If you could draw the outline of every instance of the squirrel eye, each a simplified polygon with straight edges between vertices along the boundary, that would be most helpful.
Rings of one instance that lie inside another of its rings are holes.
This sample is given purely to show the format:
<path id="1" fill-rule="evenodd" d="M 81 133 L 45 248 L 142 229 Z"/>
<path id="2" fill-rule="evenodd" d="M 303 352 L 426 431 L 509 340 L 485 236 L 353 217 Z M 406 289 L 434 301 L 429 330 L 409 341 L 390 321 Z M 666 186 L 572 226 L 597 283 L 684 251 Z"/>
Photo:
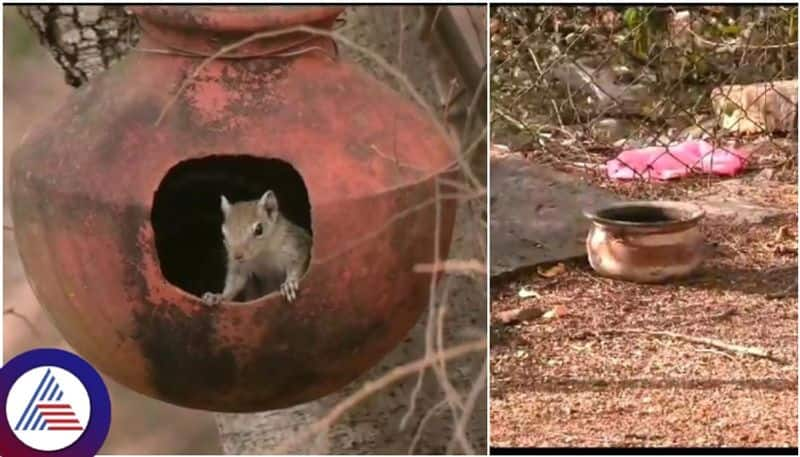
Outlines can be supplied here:
<path id="1" fill-rule="evenodd" d="M 261 223 L 257 223 L 254 228 L 254 234 L 256 237 L 260 237 L 262 235 L 263 231 L 262 225 Z"/>

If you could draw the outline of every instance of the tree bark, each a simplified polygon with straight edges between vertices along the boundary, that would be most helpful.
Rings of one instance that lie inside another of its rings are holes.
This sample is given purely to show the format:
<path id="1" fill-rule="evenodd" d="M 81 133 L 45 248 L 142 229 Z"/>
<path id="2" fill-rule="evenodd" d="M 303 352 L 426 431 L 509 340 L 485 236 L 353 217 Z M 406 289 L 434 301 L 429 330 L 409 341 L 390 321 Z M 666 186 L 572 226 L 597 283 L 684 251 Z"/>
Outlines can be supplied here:
<path id="1" fill-rule="evenodd" d="M 49 49 L 53 57 L 64 72 L 66 83 L 76 88 L 107 69 L 122 57 L 138 42 L 139 30 L 134 17 L 128 14 L 122 6 L 74 6 L 39 5 L 35 6 L 18 6 L 22 16 L 37 34 L 41 43 Z"/>

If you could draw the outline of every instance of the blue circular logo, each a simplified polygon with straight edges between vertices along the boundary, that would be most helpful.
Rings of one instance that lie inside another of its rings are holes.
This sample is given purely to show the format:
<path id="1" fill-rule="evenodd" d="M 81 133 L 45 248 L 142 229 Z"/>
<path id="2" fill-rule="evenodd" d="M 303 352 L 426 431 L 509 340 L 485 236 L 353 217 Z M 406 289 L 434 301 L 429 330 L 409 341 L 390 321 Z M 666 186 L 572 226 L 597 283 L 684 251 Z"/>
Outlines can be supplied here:
<path id="1" fill-rule="evenodd" d="M 0 421 L 0 455 L 20 457 L 94 457 L 106 439 L 110 427 L 111 409 L 108 391 L 101 377 L 93 367 L 81 358 L 69 352 L 58 349 L 36 349 L 19 355 L 0 368 L 0 397 L 6 420 Z"/>

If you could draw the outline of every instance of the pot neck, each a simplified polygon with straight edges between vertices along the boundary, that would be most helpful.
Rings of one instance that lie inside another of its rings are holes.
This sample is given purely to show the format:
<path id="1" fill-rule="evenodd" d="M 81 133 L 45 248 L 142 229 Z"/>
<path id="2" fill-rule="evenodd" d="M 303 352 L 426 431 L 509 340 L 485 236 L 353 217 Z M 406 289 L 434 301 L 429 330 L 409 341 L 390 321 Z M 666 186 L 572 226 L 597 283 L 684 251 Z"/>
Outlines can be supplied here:
<path id="1" fill-rule="evenodd" d="M 334 41 L 328 37 L 302 31 L 282 32 L 297 26 L 306 26 L 329 31 L 344 8 L 340 7 L 254 6 L 139 6 L 128 8 L 137 16 L 143 35 L 140 47 L 162 48 L 186 55 L 204 57 L 213 55 L 223 48 L 259 33 L 264 33 L 268 36 L 250 41 L 227 52 L 222 58 L 242 58 L 292 55 L 315 49 L 335 55 Z"/>

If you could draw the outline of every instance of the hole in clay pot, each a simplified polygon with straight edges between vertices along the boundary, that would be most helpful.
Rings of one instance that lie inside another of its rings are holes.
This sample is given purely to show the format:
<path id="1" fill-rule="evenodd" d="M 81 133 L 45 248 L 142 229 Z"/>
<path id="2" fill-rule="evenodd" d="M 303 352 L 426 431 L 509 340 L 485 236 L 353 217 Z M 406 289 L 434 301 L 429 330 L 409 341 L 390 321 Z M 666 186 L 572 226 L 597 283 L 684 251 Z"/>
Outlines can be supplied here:
<path id="1" fill-rule="evenodd" d="M 280 160 L 241 155 L 237 156 L 213 156 L 181 162 L 169 170 L 155 193 L 151 216 L 157 252 L 162 274 L 172 284 L 198 297 L 207 292 L 221 292 L 225 282 L 227 256 L 221 229 L 224 218 L 221 206 L 221 195 L 225 195 L 231 204 L 251 200 L 257 200 L 268 190 L 272 190 L 277 197 L 280 213 L 290 221 L 311 233 L 311 215 L 308 193 L 301 175 L 288 163 Z M 275 291 L 267 290 L 264 294 Z"/>
<path id="2" fill-rule="evenodd" d="M 685 212 L 678 209 L 647 206 L 626 206 L 622 207 L 609 208 L 598 211 L 597 216 L 604 219 L 622 222 L 647 223 L 672 222 L 688 219 L 690 215 Z"/>

